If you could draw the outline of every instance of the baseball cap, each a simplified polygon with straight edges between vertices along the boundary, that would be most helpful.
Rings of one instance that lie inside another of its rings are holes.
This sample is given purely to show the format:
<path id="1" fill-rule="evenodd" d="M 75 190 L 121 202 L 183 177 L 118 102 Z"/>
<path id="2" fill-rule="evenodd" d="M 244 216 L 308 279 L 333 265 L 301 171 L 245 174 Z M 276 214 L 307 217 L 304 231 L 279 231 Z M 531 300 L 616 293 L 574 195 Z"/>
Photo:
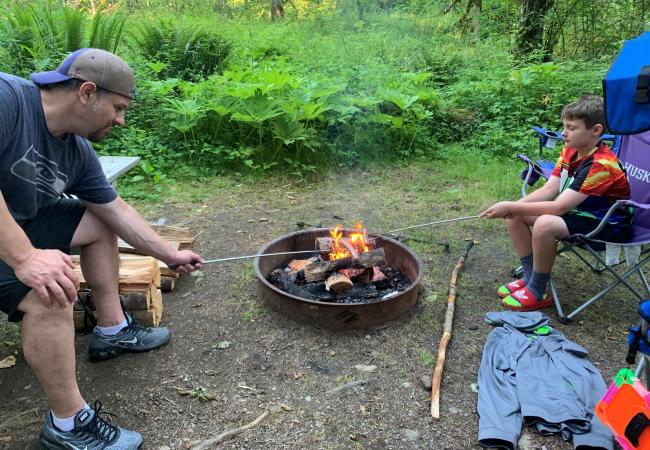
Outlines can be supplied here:
<path id="1" fill-rule="evenodd" d="M 135 83 L 133 71 L 125 61 L 112 53 L 101 49 L 87 48 L 82 48 L 70 54 L 56 70 L 31 74 L 32 81 L 39 86 L 46 86 L 64 82 L 73 79 L 93 82 L 96 86 L 132 99 L 135 99 Z"/>

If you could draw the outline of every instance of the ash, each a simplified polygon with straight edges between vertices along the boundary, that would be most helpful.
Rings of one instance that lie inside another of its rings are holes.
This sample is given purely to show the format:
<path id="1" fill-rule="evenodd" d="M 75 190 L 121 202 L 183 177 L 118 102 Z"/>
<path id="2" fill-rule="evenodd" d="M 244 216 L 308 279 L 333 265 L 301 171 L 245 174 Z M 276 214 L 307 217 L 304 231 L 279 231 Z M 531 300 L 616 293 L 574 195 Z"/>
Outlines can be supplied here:
<path id="1" fill-rule="evenodd" d="M 278 288 L 292 295 L 314 301 L 350 304 L 365 304 L 378 302 L 392 298 L 410 286 L 411 282 L 405 274 L 398 269 L 384 265 L 378 267 L 386 278 L 365 284 L 358 281 L 354 281 L 354 286 L 346 292 L 338 296 L 334 293 L 325 289 L 325 282 L 305 283 L 297 282 L 296 273 L 292 273 L 287 266 L 274 270 L 268 277 L 268 281 Z"/>

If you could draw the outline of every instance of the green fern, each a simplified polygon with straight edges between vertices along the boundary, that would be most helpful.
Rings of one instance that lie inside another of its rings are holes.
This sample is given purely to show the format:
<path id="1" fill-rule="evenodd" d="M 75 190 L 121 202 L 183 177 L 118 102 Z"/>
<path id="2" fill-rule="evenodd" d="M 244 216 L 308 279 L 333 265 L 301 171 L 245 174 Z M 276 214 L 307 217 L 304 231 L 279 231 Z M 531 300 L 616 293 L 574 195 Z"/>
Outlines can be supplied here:
<path id="1" fill-rule="evenodd" d="M 63 12 L 63 18 L 65 34 L 65 37 L 63 49 L 66 53 L 72 52 L 84 46 L 83 41 L 84 41 L 85 21 L 86 17 L 84 12 L 82 11 L 71 8 L 65 8 Z"/>

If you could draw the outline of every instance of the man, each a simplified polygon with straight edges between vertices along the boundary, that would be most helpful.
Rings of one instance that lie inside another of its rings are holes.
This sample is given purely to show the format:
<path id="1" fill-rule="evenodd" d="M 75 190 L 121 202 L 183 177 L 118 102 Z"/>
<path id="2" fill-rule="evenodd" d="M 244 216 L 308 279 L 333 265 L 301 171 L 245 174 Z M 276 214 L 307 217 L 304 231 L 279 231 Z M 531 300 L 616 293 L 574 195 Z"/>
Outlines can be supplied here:
<path id="1" fill-rule="evenodd" d="M 167 328 L 144 328 L 121 310 L 118 294 L 118 255 L 116 235 L 140 250 L 166 263 L 179 265 L 178 272 L 188 272 L 201 268 L 202 258 L 190 250 L 178 251 L 159 237 L 134 209 L 122 200 L 107 181 L 90 143 L 103 141 L 114 126 L 125 125 L 124 112 L 135 96 L 134 74 L 120 57 L 99 49 L 80 49 L 68 56 L 56 71 L 32 74 L 33 83 L 7 74 L 0 74 L 0 230 L 0 309 L 8 315 L 10 321 L 22 321 L 21 333 L 24 358 L 35 372 L 50 406 L 40 439 L 46 449 L 138 449 L 143 441 L 141 435 L 105 422 L 99 414 L 101 403 L 91 408 L 83 398 L 76 383 L 73 314 L 73 306 L 79 285 L 68 251 L 72 247 L 80 247 L 83 276 L 92 289 L 98 322 L 93 334 L 89 352 L 91 360 L 109 359 L 127 351 L 146 351 L 166 344 L 172 335 Z M 74 194 L 78 199 L 61 198 L 62 193 Z"/>

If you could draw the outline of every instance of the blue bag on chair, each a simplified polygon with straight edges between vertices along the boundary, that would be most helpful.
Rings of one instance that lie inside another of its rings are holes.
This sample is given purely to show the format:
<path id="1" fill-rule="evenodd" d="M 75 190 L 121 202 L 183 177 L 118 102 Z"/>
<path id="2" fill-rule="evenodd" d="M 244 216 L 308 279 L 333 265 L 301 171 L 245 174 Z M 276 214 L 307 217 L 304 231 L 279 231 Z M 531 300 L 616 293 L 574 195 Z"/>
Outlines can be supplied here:
<path id="1" fill-rule="evenodd" d="M 650 323 L 650 300 L 644 300 L 638 304 L 638 312 L 641 319 L 639 324 L 630 328 L 628 334 L 628 354 L 625 361 L 629 364 L 634 364 L 636 357 L 636 353 L 639 351 L 646 355 L 650 355 L 650 344 L 648 327 L 648 323 Z"/>
<path id="2" fill-rule="evenodd" d="M 605 102 L 606 120 L 610 132 L 614 134 L 636 134 L 650 129 L 650 89 L 649 85 L 650 73 L 650 32 L 647 32 L 634 39 L 625 41 L 622 49 L 603 80 L 603 90 Z"/>

